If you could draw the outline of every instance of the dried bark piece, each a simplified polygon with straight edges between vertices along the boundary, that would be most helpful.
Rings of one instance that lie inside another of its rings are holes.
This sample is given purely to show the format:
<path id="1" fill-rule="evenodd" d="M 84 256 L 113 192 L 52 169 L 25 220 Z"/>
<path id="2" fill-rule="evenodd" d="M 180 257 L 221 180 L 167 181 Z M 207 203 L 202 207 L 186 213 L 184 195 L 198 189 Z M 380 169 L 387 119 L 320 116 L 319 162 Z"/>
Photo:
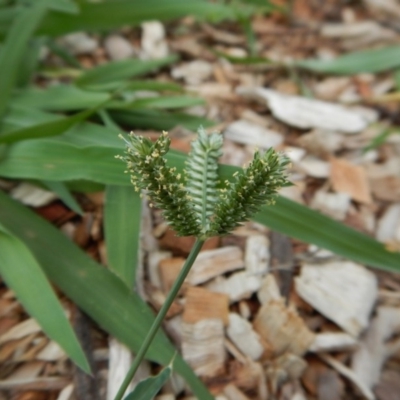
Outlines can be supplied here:
<path id="1" fill-rule="evenodd" d="M 252 235 L 247 238 L 246 242 L 245 255 L 244 261 L 246 270 L 249 274 L 256 275 L 265 275 L 268 271 L 270 256 L 269 245 L 270 245 L 269 241 L 267 237 L 263 235 Z"/>
<path id="2" fill-rule="evenodd" d="M 330 164 L 327 162 L 313 156 L 306 156 L 299 162 L 294 164 L 295 169 L 308 175 L 309 176 L 317 178 L 328 178 L 330 173 Z"/>
<path id="3" fill-rule="evenodd" d="M 223 391 L 224 395 L 226 396 L 228 400 L 249 400 L 249 398 L 233 384 L 231 383 L 226 386 L 225 387 Z"/>
<path id="4" fill-rule="evenodd" d="M 353 349 L 358 345 L 358 341 L 352 336 L 346 333 L 342 332 L 325 332 L 316 334 L 314 340 L 309 347 L 309 351 L 316 352 L 320 352 L 337 351 Z"/>
<path id="5" fill-rule="evenodd" d="M 377 311 L 377 315 L 373 320 L 366 334 L 361 341 L 358 349 L 353 355 L 351 364 L 355 374 L 361 382 L 371 389 L 379 381 L 381 370 L 385 361 L 390 355 L 386 342 L 393 334 L 400 332 L 400 311 L 398 307 L 394 307 L 380 306 Z"/>
<path id="6" fill-rule="evenodd" d="M 262 148 L 276 147 L 280 146 L 283 142 L 283 136 L 279 133 L 266 128 L 257 124 L 252 123 L 245 120 L 237 120 L 228 126 L 224 132 L 224 136 L 229 139 L 235 142 L 245 144 L 256 146 Z"/>
<path id="7" fill-rule="evenodd" d="M 37 361 L 38 360 L 49 361 L 56 361 L 62 359 L 67 356 L 66 355 L 65 353 L 62 349 L 56 342 L 52 341 L 50 341 L 36 356 Z"/>
<path id="8" fill-rule="evenodd" d="M 224 325 L 228 325 L 229 321 L 229 299 L 227 295 L 219 293 L 215 293 L 203 288 L 197 287 L 189 287 L 185 294 L 185 299 L 186 299 L 183 316 L 183 322 L 191 324 L 194 324 L 199 321 L 205 319 L 219 319 L 223 321 Z"/>
<path id="9" fill-rule="evenodd" d="M 378 179 L 371 179 L 370 181 L 373 195 L 379 200 L 396 202 L 400 201 L 400 179 L 395 176 L 385 176 Z"/>
<path id="10" fill-rule="evenodd" d="M 260 278 L 253 275 L 249 275 L 246 271 L 242 271 L 233 274 L 227 278 L 221 277 L 217 278 L 206 285 L 207 289 L 215 292 L 224 293 L 228 295 L 231 303 L 236 302 L 240 300 L 249 298 L 260 288 L 261 282 Z"/>
<path id="11" fill-rule="evenodd" d="M 307 327 L 296 311 L 285 306 L 283 300 L 273 300 L 260 307 L 253 324 L 255 330 L 271 347 L 275 356 L 279 356 L 285 352 L 290 352 L 296 355 L 301 355 L 305 353 L 314 339 L 314 335 Z"/>
<path id="12" fill-rule="evenodd" d="M 351 109 L 338 104 L 297 96 L 283 94 L 276 91 L 259 87 L 239 87 L 236 93 L 258 100 L 267 104 L 276 118 L 292 126 L 303 129 L 316 128 L 338 131 L 349 134 L 359 132 L 364 129 L 371 123 L 376 121 L 378 117 L 377 113 L 370 109 L 363 109 L 369 111 L 366 113 L 357 109 Z"/>
<path id="13" fill-rule="evenodd" d="M 298 295 L 326 317 L 332 320 L 346 331 L 352 335 L 357 336 L 367 327 L 370 314 L 377 297 L 377 281 L 375 275 L 362 266 L 349 261 L 333 261 L 322 264 L 304 264 L 301 270 L 300 276 L 295 279 L 296 289 Z"/>
<path id="14" fill-rule="evenodd" d="M 160 310 L 166 299 L 166 296 L 163 291 L 149 284 L 146 287 L 146 293 L 148 297 L 148 300 L 151 304 L 157 311 Z M 174 316 L 182 312 L 183 306 L 175 300 L 171 305 L 166 315 L 166 319 L 172 318 Z"/>
<path id="15" fill-rule="evenodd" d="M 367 177 L 366 171 L 360 166 L 353 165 L 346 160 L 331 158 L 330 180 L 335 191 L 348 194 L 351 198 L 362 203 L 370 204 L 372 202 L 371 191 Z"/>
<path id="16" fill-rule="evenodd" d="M 124 345 L 111 336 L 109 343 L 109 363 L 108 368 L 107 391 L 106 396 L 107 400 L 113 400 L 119 389 L 133 361 L 133 357 L 131 351 Z M 140 380 L 142 380 L 150 376 L 150 365 L 148 361 L 143 360 L 134 378 L 127 389 L 128 393 L 133 390 Z"/>
<path id="17" fill-rule="evenodd" d="M 204 319 L 192 324 L 182 322 L 182 353 L 183 357 L 199 376 L 208 377 L 213 377 L 224 372 L 225 368 L 226 351 L 224 345 L 224 328 L 222 319 Z"/>
<path id="18" fill-rule="evenodd" d="M 275 278 L 273 274 L 268 274 L 262 281 L 261 286 L 257 293 L 257 297 L 259 301 L 262 305 L 266 304 L 274 300 L 280 300 L 281 296 L 279 288 Z"/>
<path id="19" fill-rule="evenodd" d="M 368 400 L 375 400 L 375 396 L 371 390 L 358 378 L 352 370 L 343 364 L 338 361 L 333 357 L 327 354 L 320 353 L 319 356 L 320 358 L 346 378 L 357 388 L 364 398 Z"/>
<path id="20" fill-rule="evenodd" d="M 161 260 L 159 264 L 159 271 L 163 289 L 164 293 L 168 293 L 177 277 L 186 259 L 179 257 L 174 258 L 166 259 Z"/>
<path id="21" fill-rule="evenodd" d="M 32 334 L 36 333 L 41 332 L 41 328 L 38 324 L 34 318 L 30 318 L 14 326 L 5 333 L 0 336 L 0 344 L 6 343 L 7 341 L 19 339 Z"/>
<path id="22" fill-rule="evenodd" d="M 188 281 L 193 285 L 197 285 L 228 272 L 230 272 L 244 267 L 243 254 L 242 250 L 238 247 L 234 246 L 226 246 L 219 249 L 202 251 L 197 258 L 188 276 Z"/>
<path id="23" fill-rule="evenodd" d="M 239 314 L 231 313 L 229 315 L 229 324 L 227 328 L 227 335 L 232 341 L 242 352 L 253 360 L 258 360 L 262 356 L 265 351 L 265 349 L 261 341 L 259 336 L 253 329 L 252 325 L 246 320 L 238 315 Z"/>
<path id="24" fill-rule="evenodd" d="M 337 220 L 344 220 L 349 209 L 351 200 L 349 195 L 345 193 L 328 193 L 324 190 L 318 190 L 315 194 L 310 204 L 311 208 L 318 210 L 332 217 Z"/>

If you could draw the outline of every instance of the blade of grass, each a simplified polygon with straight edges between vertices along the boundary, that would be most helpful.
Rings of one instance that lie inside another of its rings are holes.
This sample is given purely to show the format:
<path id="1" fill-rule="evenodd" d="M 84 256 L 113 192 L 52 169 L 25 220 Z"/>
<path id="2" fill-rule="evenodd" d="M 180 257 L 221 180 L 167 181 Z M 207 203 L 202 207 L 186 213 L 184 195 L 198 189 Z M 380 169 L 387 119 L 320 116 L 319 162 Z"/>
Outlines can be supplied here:
<path id="1" fill-rule="evenodd" d="M 61 346 L 72 360 L 85 372 L 90 373 L 90 368 L 88 362 L 71 326 L 59 301 L 42 270 L 37 262 L 23 242 L 13 235 L 0 223 L 0 272 L 2 277 L 10 288 L 15 292 L 20 302 L 31 316 L 35 318 L 47 335 Z"/>
<path id="2" fill-rule="evenodd" d="M 74 111 L 82 109 L 86 109 L 94 107 L 100 103 L 107 101 L 111 96 L 106 92 L 94 92 L 83 90 L 73 85 L 68 85 L 60 84 L 43 90 L 36 87 L 31 87 L 26 90 L 22 91 L 12 98 L 11 104 L 14 106 L 36 108 L 51 111 Z"/>
<path id="3" fill-rule="evenodd" d="M 0 191 L 0 222 L 13 234 L 25 243 L 50 279 L 68 296 L 104 329 L 133 350 L 137 352 L 155 317 L 149 307 L 112 272 L 98 264 L 74 244 L 57 229 L 25 207 L 16 202 Z M 202 383 L 178 354 L 174 361 L 174 369 L 183 376 L 197 397 L 206 400 L 212 400 L 213 398 Z M 167 366 L 176 351 L 164 334 L 160 331 L 157 335 L 147 355 L 152 360 Z"/>
<path id="4" fill-rule="evenodd" d="M 111 98 L 98 104 L 92 108 L 82 111 L 71 116 L 57 119 L 51 121 L 21 129 L 7 131 L 0 134 L 0 143 L 11 143 L 28 139 L 35 139 L 52 136 L 60 135 L 78 123 L 83 121 L 109 103 Z"/>
<path id="5" fill-rule="evenodd" d="M 71 210 L 75 211 L 78 215 L 83 215 L 83 211 L 78 203 L 64 183 L 62 182 L 43 180 L 41 183 L 51 191 L 57 194 L 64 204 L 68 206 Z"/>
<path id="6" fill-rule="evenodd" d="M 168 130 L 173 128 L 176 126 L 181 126 L 194 131 L 201 125 L 208 128 L 215 123 L 204 117 L 199 117 L 183 113 L 171 112 L 167 112 L 160 110 L 141 109 L 143 110 L 110 110 L 110 114 L 116 122 L 122 125 L 143 129 Z"/>
<path id="7" fill-rule="evenodd" d="M 229 18 L 233 19 L 234 15 L 230 7 L 226 5 L 214 3 L 204 0 L 170 0 L 161 2 L 157 0 L 137 0 L 133 2 L 129 0 L 124 1 L 80 2 L 80 12 L 76 15 L 69 15 L 64 13 L 51 12 L 43 22 L 38 31 L 41 34 L 56 36 L 70 32 L 83 30 L 86 31 L 92 31 L 107 30 L 120 27 L 125 25 L 136 26 L 145 21 L 152 20 L 156 20 L 165 21 L 173 19 L 177 19 L 188 15 L 192 15 L 198 18 L 209 18 L 215 21 Z M 8 29 L 6 25 L 3 29 Z"/>
<path id="8" fill-rule="evenodd" d="M 384 244 L 378 242 L 372 238 L 317 212 L 280 196 L 277 202 L 273 207 L 265 207 L 262 212 L 254 217 L 254 220 L 267 226 L 275 230 L 308 243 L 312 243 L 318 246 L 329 250 L 337 254 L 368 266 L 393 272 L 400 272 L 400 253 L 389 252 L 385 248 Z"/>
<path id="9" fill-rule="evenodd" d="M 374 73 L 386 71 L 400 66 L 400 46 L 390 46 L 377 49 L 359 51 L 343 55 L 331 60 L 324 60 L 312 59 L 297 61 L 293 65 L 311 71 L 328 74 L 351 75 L 361 73 Z"/>
<path id="10" fill-rule="evenodd" d="M 37 140 L 12 146 L 0 165 L 0 176 L 15 178 L 25 178 L 59 180 L 89 180 L 106 184 L 121 185 L 129 185 L 129 178 L 123 173 L 125 165 L 113 157 L 117 154 L 122 154 L 124 148 L 96 147 L 78 148 L 69 144 L 53 143 Z M 384 245 L 365 235 L 313 210 L 281 197 L 274 207 L 265 208 L 255 219 L 259 222 L 285 234 L 327 249 L 348 258 L 377 268 L 395 272 L 400 272 L 400 254 L 387 251 Z M 180 169 L 184 167 L 185 156 L 178 153 L 172 153 L 168 156 L 170 164 Z M 233 173 L 238 169 L 234 167 L 221 166 L 220 171 L 221 180 L 231 179 Z"/>
<path id="11" fill-rule="evenodd" d="M 141 199 L 134 190 L 133 185 L 125 186 L 107 185 L 106 192 L 104 210 L 104 224 L 108 265 L 122 280 L 130 290 L 133 290 L 139 254 L 141 215 Z"/>
<path id="12" fill-rule="evenodd" d="M 164 110 L 181 108 L 190 107 L 198 105 L 202 105 L 205 103 L 203 99 L 190 96 L 156 96 L 158 97 L 145 98 L 134 100 L 130 102 L 126 103 L 120 102 L 114 102 L 110 104 L 108 108 L 113 109 L 139 109 L 143 108 L 158 109 Z"/>
<path id="13" fill-rule="evenodd" d="M 95 86 L 129 78 L 135 77 L 146 74 L 173 63 L 177 61 L 177 56 L 173 55 L 162 59 L 152 60 L 148 60 L 130 59 L 110 62 L 91 69 L 85 72 L 79 77 L 77 78 L 75 82 L 78 86 L 85 87 Z"/>
<path id="14" fill-rule="evenodd" d="M 167 366 L 159 372 L 156 376 L 152 376 L 142 381 L 136 386 L 134 390 L 125 397 L 124 400 L 153 400 L 162 387 L 167 381 L 170 377 L 172 373 L 172 366 Z"/>
<path id="15" fill-rule="evenodd" d="M 23 64 L 23 59 L 27 48 L 28 42 L 44 17 L 47 11 L 49 0 L 37 0 L 29 5 L 19 7 L 19 11 L 12 23 L 5 40 L 0 55 L 0 116 L 2 116 L 7 107 L 9 99 L 17 81 L 20 69 L 20 65 Z"/>

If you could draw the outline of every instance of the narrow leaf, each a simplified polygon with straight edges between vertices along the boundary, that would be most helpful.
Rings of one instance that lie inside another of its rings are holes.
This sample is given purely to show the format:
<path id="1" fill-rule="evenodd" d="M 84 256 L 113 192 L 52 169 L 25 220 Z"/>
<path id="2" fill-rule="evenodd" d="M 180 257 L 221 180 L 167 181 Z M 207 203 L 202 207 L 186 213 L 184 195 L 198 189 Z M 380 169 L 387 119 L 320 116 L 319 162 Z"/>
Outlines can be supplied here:
<path id="1" fill-rule="evenodd" d="M 0 273 L 7 284 L 16 294 L 19 300 L 29 314 L 37 320 L 46 334 L 60 345 L 74 362 L 82 369 L 86 372 L 90 374 L 90 368 L 84 353 L 66 316 L 64 311 L 41 268 L 29 250 L 22 241 L 9 232 L 1 223 L 0 225 Z"/>
<path id="2" fill-rule="evenodd" d="M 57 194 L 58 196 L 63 202 L 67 206 L 78 214 L 83 216 L 83 211 L 78 203 L 64 183 L 61 182 L 45 180 L 41 182 L 51 191 Z"/>
<path id="3" fill-rule="evenodd" d="M 43 18 L 47 10 L 47 5 L 50 0 L 36 0 L 29 5 L 20 7 L 17 15 L 13 21 L 2 48 L 0 55 L 0 117 L 6 109 L 9 98 L 15 86 L 18 77 L 20 66 L 23 62 L 23 58 L 26 51 L 28 42 L 31 37 Z"/>
<path id="4" fill-rule="evenodd" d="M 70 32 L 83 30 L 88 31 L 108 30 L 126 25 L 132 26 L 136 26 L 145 21 L 154 20 L 166 21 L 180 18 L 184 16 L 191 15 L 202 18 L 210 18 L 214 20 L 220 20 L 228 18 L 234 18 L 234 11 L 227 5 L 215 3 L 204 0 L 170 0 L 161 2 L 158 0 L 137 0 L 133 2 L 130 0 L 121 0 L 119 1 L 112 1 L 94 2 L 84 1 L 80 2 L 80 13 L 76 15 L 70 15 L 63 13 L 51 12 L 41 25 L 39 32 L 41 34 L 56 36 Z M 6 24 L 0 32 L 7 28 Z"/>
<path id="5" fill-rule="evenodd" d="M 343 55 L 331 60 L 324 60 L 312 59 L 297 61 L 294 65 L 311 71 L 329 74 L 350 75 L 361 73 L 374 73 L 386 71 L 400 66 L 400 46 L 392 46 L 376 49 L 359 51 Z"/>
<path id="6" fill-rule="evenodd" d="M 57 229 L 25 207 L 16 202 L 0 191 L 0 222 L 13 234 L 25 243 L 49 278 L 53 282 L 104 329 L 133 350 L 137 351 L 145 337 L 154 319 L 154 315 L 150 309 L 139 297 L 135 292 L 131 292 L 121 280 L 112 272 L 97 263 L 80 249 Z M 174 369 L 183 376 L 197 397 L 206 400 L 213 399 L 203 384 L 178 354 L 174 361 Z M 174 348 L 163 333 L 159 332 L 146 355 L 152 360 L 167 365 L 175 353 Z"/>
<path id="7" fill-rule="evenodd" d="M 105 232 L 108 266 L 111 269 L 120 277 L 130 290 L 133 289 L 138 261 L 141 219 L 141 199 L 134 190 L 133 186 L 124 186 L 108 185 L 106 191 L 104 214 L 105 224 Z"/>
<path id="8" fill-rule="evenodd" d="M 156 376 L 152 376 L 148 378 L 143 380 L 136 386 L 134 390 L 125 397 L 124 400 L 152 400 L 157 394 L 170 377 L 172 373 L 172 367 L 168 366 L 160 371 Z"/>
<path id="9" fill-rule="evenodd" d="M 82 87 L 87 87 L 93 85 L 98 85 L 142 75 L 152 72 L 164 66 L 171 64 L 177 60 L 177 56 L 170 56 L 162 59 L 152 60 L 126 59 L 128 60 L 115 61 L 104 64 L 91 69 L 84 73 L 76 80 L 76 84 Z"/>

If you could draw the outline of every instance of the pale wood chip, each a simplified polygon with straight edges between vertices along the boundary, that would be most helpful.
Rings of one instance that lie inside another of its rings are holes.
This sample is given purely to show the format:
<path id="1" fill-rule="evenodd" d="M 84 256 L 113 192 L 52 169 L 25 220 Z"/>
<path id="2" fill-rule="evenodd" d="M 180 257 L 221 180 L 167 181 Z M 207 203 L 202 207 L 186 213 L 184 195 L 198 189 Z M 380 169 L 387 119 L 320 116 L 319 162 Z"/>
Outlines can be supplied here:
<path id="1" fill-rule="evenodd" d="M 314 335 L 307 327 L 296 311 L 285 306 L 283 300 L 272 300 L 262 306 L 259 310 L 255 318 L 253 325 L 256 332 L 271 346 L 273 353 L 277 356 L 287 351 L 297 355 L 303 355 L 314 339 Z"/>
<path id="2" fill-rule="evenodd" d="M 204 288 L 196 287 L 189 287 L 185 294 L 186 303 L 185 303 L 183 317 L 183 322 L 191 324 L 194 324 L 199 321 L 205 319 L 221 319 L 225 325 L 228 325 L 229 317 L 229 299 L 227 295 L 219 293 L 212 292 Z"/>
<path id="3" fill-rule="evenodd" d="M 249 400 L 249 398 L 241 391 L 237 388 L 234 384 L 230 383 L 223 389 L 223 393 L 224 393 L 228 400 Z"/>
<path id="4" fill-rule="evenodd" d="M 351 335 L 357 336 L 367 327 L 370 314 L 377 297 L 377 280 L 374 274 L 362 266 L 350 261 L 333 261 L 322 264 L 304 264 L 299 277 L 295 278 L 296 290 L 300 297 L 306 301 L 325 316 L 335 322 Z"/>
<path id="5" fill-rule="evenodd" d="M 367 387 L 372 388 L 379 380 L 382 367 L 388 356 L 390 356 L 387 349 L 386 341 L 396 333 L 400 332 L 400 311 L 398 307 L 394 307 L 380 306 L 377 311 L 377 315 L 373 320 L 366 334 L 360 342 L 360 346 L 353 355 L 351 364 L 355 375 Z"/>
<path id="6" fill-rule="evenodd" d="M 358 341 L 352 336 L 346 333 L 342 332 L 324 332 L 316 334 L 314 340 L 309 347 L 309 351 L 316 352 L 340 351 L 345 350 L 353 349 L 357 347 Z"/>
<path id="7" fill-rule="evenodd" d="M 224 372 L 225 366 L 226 353 L 224 343 L 224 328 L 222 319 L 203 319 L 194 324 L 182 322 L 182 353 L 183 357 L 199 376 L 212 377 Z"/>
<path id="8" fill-rule="evenodd" d="M 345 193 L 329 193 L 322 189 L 316 192 L 310 204 L 311 208 L 318 210 L 332 217 L 337 220 L 344 220 L 348 211 L 349 211 L 351 200 L 349 194 Z"/>
<path id="9" fill-rule="evenodd" d="M 382 177 L 378 179 L 371 179 L 370 182 L 373 195 L 379 200 L 394 202 L 400 202 L 400 179 L 395 176 L 385 176 L 387 177 Z"/>
<path id="10" fill-rule="evenodd" d="M 57 199 L 57 195 L 52 192 L 39 188 L 37 186 L 27 183 L 21 183 L 15 188 L 11 190 L 11 196 L 16 200 L 20 200 L 23 204 L 35 207 L 39 207 L 44 206 L 48 204 Z"/>
<path id="11" fill-rule="evenodd" d="M 244 261 L 246 270 L 250 275 L 256 275 L 261 276 L 265 275 L 268 271 L 270 259 L 270 253 L 269 248 L 270 244 L 268 238 L 263 235 L 252 235 L 247 238 L 246 242 L 245 253 Z"/>
<path id="12" fill-rule="evenodd" d="M 249 298 L 259 289 L 261 284 L 261 280 L 257 277 L 253 275 L 249 275 L 246 271 L 241 271 L 233 274 L 227 278 L 219 277 L 210 282 L 206 285 L 207 289 L 215 292 L 224 293 L 228 295 L 231 302 L 236 302 L 240 300 Z"/>
<path id="13" fill-rule="evenodd" d="M 279 133 L 266 128 L 257 124 L 252 123 L 245 120 L 237 120 L 228 126 L 224 132 L 224 136 L 233 141 L 239 143 L 251 145 L 262 148 L 266 149 L 272 147 L 276 148 L 283 143 L 284 136 Z"/>
<path id="14" fill-rule="evenodd" d="M 249 357 L 253 360 L 258 360 L 262 356 L 266 349 L 265 349 L 259 336 L 253 329 L 252 325 L 246 320 L 234 313 L 229 313 L 229 324 L 227 328 L 227 335 L 232 341 L 241 351 L 241 352 Z"/>
<path id="15" fill-rule="evenodd" d="M 243 254 L 242 250 L 236 246 L 228 246 L 212 250 L 201 251 L 194 264 L 187 278 L 189 283 L 193 285 L 197 285 L 228 272 L 243 268 L 244 267 Z"/>
<path id="16" fill-rule="evenodd" d="M 330 174 L 330 167 L 331 167 L 329 163 L 316 157 L 308 155 L 300 161 L 294 164 L 294 170 L 302 172 L 309 176 L 317 178 L 328 178 Z"/>
<path id="17" fill-rule="evenodd" d="M 340 193 L 346 193 L 353 199 L 362 203 L 370 204 L 372 201 L 371 194 L 371 190 L 365 169 L 363 167 L 354 165 L 345 160 L 332 158 L 334 159 L 331 159 L 330 180 L 334 190 Z"/>
<path id="18" fill-rule="evenodd" d="M 70 400 L 72 397 L 74 389 L 74 385 L 72 383 L 68 385 L 58 394 L 57 400 Z"/>
<path id="19" fill-rule="evenodd" d="M 31 334 L 40 332 L 41 328 L 34 318 L 30 318 L 14 326 L 10 329 L 4 334 L 0 336 L 0 345 L 8 341 L 13 340 L 19 339 Z"/>
<path id="20" fill-rule="evenodd" d="M 41 361 L 30 361 L 23 364 L 19 367 L 11 374 L 7 376 L 6 380 L 11 381 L 18 381 L 22 382 L 29 381 L 39 376 L 45 366 L 45 362 Z"/>
<path id="21" fill-rule="evenodd" d="M 343 376 L 350 380 L 354 385 L 360 392 L 363 397 L 368 400 L 375 400 L 375 396 L 371 390 L 360 380 L 352 370 L 343 364 L 338 361 L 333 357 L 327 354 L 320 353 L 319 357 Z"/>
<path id="22" fill-rule="evenodd" d="M 274 300 L 280 300 L 281 296 L 278 284 L 274 275 L 269 273 L 262 281 L 260 289 L 257 292 L 257 297 L 259 301 L 262 305 L 266 304 Z"/>
<path id="23" fill-rule="evenodd" d="M 272 90 L 259 87 L 239 87 L 236 93 L 258 100 L 267 104 L 276 118 L 292 126 L 303 129 L 318 128 L 342 132 L 350 134 L 359 132 L 366 128 L 369 124 L 377 120 L 378 114 L 371 109 L 368 109 L 368 114 L 357 109 L 350 109 L 338 104 L 303 97 L 299 96 L 287 95 Z"/>
<path id="24" fill-rule="evenodd" d="M 107 387 L 107 394 L 106 396 L 107 400 L 113 400 L 119 389 L 133 361 L 133 357 L 131 351 L 126 346 L 122 344 L 114 338 L 109 338 L 109 359 Z M 127 389 L 127 393 L 132 390 L 133 390 L 140 380 L 144 379 L 150 376 L 150 365 L 148 361 L 144 360 L 141 364 L 134 378 Z"/>

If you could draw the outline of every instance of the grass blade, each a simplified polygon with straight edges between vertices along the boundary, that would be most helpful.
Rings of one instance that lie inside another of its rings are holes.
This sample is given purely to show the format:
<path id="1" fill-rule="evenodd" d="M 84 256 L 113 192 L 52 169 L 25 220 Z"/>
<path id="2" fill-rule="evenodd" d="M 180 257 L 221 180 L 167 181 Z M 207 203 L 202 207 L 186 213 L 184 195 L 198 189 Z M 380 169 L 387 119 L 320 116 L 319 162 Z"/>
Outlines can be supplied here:
<path id="1" fill-rule="evenodd" d="M 85 372 L 90 373 L 90 368 L 83 351 L 80 345 L 59 301 L 42 270 L 37 262 L 23 242 L 13 235 L 0 223 L 0 271 L 1 275 L 7 284 L 16 294 L 21 303 L 30 315 L 36 319 L 41 326 L 44 332 L 52 339 L 59 343 L 71 359 Z"/>
<path id="2" fill-rule="evenodd" d="M 64 183 L 56 181 L 45 181 L 47 180 L 41 182 L 51 191 L 57 194 L 59 198 L 63 201 L 63 203 L 78 214 L 83 216 L 83 211 L 79 204 L 71 194 L 69 190 Z"/>
<path id="3" fill-rule="evenodd" d="M 121 186 L 109 185 L 106 189 L 105 205 L 104 212 L 105 234 L 108 265 L 122 280 L 131 291 L 133 289 L 136 273 L 136 268 L 138 261 L 140 238 L 141 214 L 141 199 L 135 191 L 132 185 L 128 186 Z"/>
<path id="4" fill-rule="evenodd" d="M 78 148 L 69 144 L 36 140 L 12 146 L 7 155 L 0 164 L 0 176 L 15 178 L 24 178 L 60 180 L 90 180 L 101 183 L 124 185 L 129 185 L 129 179 L 124 172 L 124 164 L 113 158 L 117 154 L 122 154 L 124 149 L 115 147 L 93 147 Z M 281 197 L 274 207 L 265 208 L 262 213 L 256 215 L 255 220 L 281 232 L 309 243 L 313 243 L 350 259 L 378 268 L 396 272 L 400 272 L 400 254 L 387 251 L 384 245 L 365 235 L 313 210 L 289 200 Z M 170 164 L 182 169 L 186 158 L 176 152 L 169 155 Z M 230 179 L 237 168 L 226 166 L 221 166 L 220 171 L 221 180 Z"/>
<path id="5" fill-rule="evenodd" d="M 134 351 L 138 350 L 154 319 L 154 315 L 148 306 L 133 292 L 112 272 L 98 264 L 74 244 L 57 229 L 25 207 L 16 202 L 0 191 L 0 222 L 14 235 L 25 243 L 49 278 L 53 282 L 68 296 L 103 328 Z M 174 369 L 183 376 L 197 397 L 206 400 L 214 399 L 183 359 L 178 354 L 174 361 Z M 154 341 L 147 354 L 151 360 L 167 365 L 175 354 L 175 350 L 164 334 L 160 331 L 156 336 Z"/>
<path id="6" fill-rule="evenodd" d="M 130 59 L 118 61 L 113 61 L 91 69 L 85 72 L 75 81 L 78 86 L 85 87 L 103 85 L 111 82 L 118 81 L 146 74 L 177 61 L 177 56 L 169 56 L 162 59 L 154 60 L 148 60 Z"/>
<path id="7" fill-rule="evenodd" d="M 318 246 L 329 250 L 337 254 L 368 266 L 393 272 L 400 272 L 400 253 L 391 252 L 386 250 L 384 244 L 378 242 L 372 238 L 315 211 L 283 197 L 280 197 L 275 205 L 270 207 L 266 207 L 257 215 L 252 219 L 275 230 L 308 243 L 312 243 Z"/>
<path id="8" fill-rule="evenodd" d="M 233 19 L 234 14 L 230 7 L 226 5 L 214 3 L 204 0 L 170 0 L 161 2 L 157 0 L 124 0 L 120 1 L 113 1 L 93 2 L 85 1 L 80 2 L 80 13 L 76 15 L 70 15 L 63 13 L 51 12 L 43 22 L 38 32 L 41 34 L 56 36 L 75 31 L 92 31 L 107 30 L 120 27 L 125 25 L 136 26 L 145 21 L 154 20 L 166 21 L 183 17 L 188 15 L 192 15 L 201 18 L 210 18 L 214 20 L 220 20 L 228 18 Z M 7 28 L 7 24 L 0 32 Z"/>
<path id="9" fill-rule="evenodd" d="M 141 110 L 110 110 L 110 115 L 119 123 L 123 125 L 135 127 L 135 129 L 154 129 L 159 131 L 171 129 L 179 125 L 187 128 L 187 129 L 195 131 L 201 125 L 208 128 L 215 123 L 204 117 L 199 117 L 183 113 L 169 112 L 158 110 L 143 109 Z"/>
<path id="10" fill-rule="evenodd" d="M 328 74 L 351 75 L 361 73 L 374 73 L 386 71 L 400 66 L 400 46 L 391 46 L 383 48 L 359 51 L 340 56 L 332 60 L 324 60 L 312 59 L 297 61 L 294 65 L 311 71 Z"/>
<path id="11" fill-rule="evenodd" d="M 0 116 L 4 113 L 7 107 L 9 99 L 17 81 L 19 75 L 20 65 L 23 64 L 23 58 L 26 51 L 28 42 L 44 17 L 47 10 L 48 0 L 37 0 L 26 6 L 21 6 L 17 15 L 13 21 L 3 45 L 0 55 Z"/>
<path id="12" fill-rule="evenodd" d="M 134 390 L 125 397 L 124 400 L 153 400 L 154 398 L 162 387 L 167 381 L 170 377 L 172 373 L 172 366 L 167 366 L 159 372 L 156 376 L 152 376 L 142 381 L 136 386 Z"/>

